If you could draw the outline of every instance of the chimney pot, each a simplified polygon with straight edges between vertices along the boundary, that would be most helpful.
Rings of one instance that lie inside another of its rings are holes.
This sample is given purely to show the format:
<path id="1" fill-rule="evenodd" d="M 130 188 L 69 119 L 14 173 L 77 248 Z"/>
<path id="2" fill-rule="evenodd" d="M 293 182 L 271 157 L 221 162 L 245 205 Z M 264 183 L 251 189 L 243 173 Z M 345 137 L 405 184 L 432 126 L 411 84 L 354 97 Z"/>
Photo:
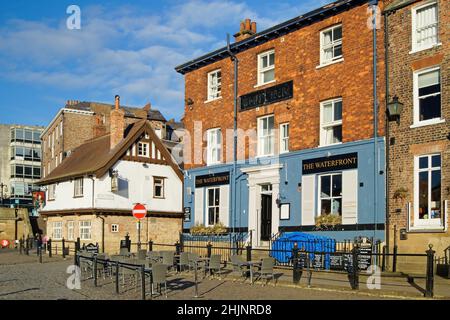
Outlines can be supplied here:
<path id="1" fill-rule="evenodd" d="M 241 22 L 240 27 L 240 31 L 234 35 L 236 42 L 238 42 L 248 38 L 252 36 L 257 33 L 257 26 L 256 22 L 252 22 L 251 19 L 248 18 Z"/>
<path id="2" fill-rule="evenodd" d="M 121 96 L 117 95 L 115 97 L 115 108 L 116 110 L 120 109 L 120 97 Z"/>
<path id="3" fill-rule="evenodd" d="M 252 22 L 251 25 L 251 30 L 253 33 L 254 34 L 258 33 L 257 32 L 257 24 L 256 22 Z"/>
<path id="4" fill-rule="evenodd" d="M 248 19 L 245 20 L 245 30 L 247 30 L 247 31 L 251 30 L 251 19 L 246 18 Z"/>

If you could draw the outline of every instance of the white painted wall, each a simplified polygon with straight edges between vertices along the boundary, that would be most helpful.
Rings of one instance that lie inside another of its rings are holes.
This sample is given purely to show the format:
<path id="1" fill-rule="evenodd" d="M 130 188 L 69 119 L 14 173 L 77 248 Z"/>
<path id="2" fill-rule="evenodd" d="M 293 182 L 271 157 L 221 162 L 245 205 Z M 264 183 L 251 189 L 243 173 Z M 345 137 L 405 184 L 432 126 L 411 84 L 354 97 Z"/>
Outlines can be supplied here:
<path id="1" fill-rule="evenodd" d="M 145 204 L 149 211 L 176 212 L 183 212 L 182 197 L 183 187 L 181 181 L 171 166 L 147 164 L 147 168 L 141 163 L 126 161 L 120 161 L 112 168 L 118 171 L 119 179 L 119 192 L 111 193 L 111 180 L 108 173 L 104 176 L 100 178 L 95 178 L 94 199 L 94 205 L 92 205 L 92 180 L 88 178 L 84 178 L 84 196 L 81 198 L 74 198 L 74 183 L 69 181 L 60 183 L 56 186 L 55 197 L 55 201 L 48 201 L 44 209 L 46 211 L 70 210 L 95 208 L 102 209 L 131 210 L 134 204 L 139 203 Z M 153 199 L 153 176 L 161 177 L 165 177 L 165 199 Z"/>

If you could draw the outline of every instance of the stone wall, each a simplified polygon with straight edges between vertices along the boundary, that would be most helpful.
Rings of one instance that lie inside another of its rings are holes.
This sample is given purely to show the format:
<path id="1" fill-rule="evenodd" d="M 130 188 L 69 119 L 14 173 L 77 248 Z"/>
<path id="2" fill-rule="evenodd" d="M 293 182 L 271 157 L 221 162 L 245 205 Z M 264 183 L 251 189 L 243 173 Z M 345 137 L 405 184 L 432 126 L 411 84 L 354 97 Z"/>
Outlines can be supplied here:
<path id="1" fill-rule="evenodd" d="M 15 238 L 16 232 L 19 239 L 23 237 L 25 238 L 28 236 L 32 237 L 33 235 L 32 229 L 30 224 L 29 217 L 27 209 L 18 209 L 16 214 L 16 209 L 4 208 L 0 208 L 0 240 L 9 240 L 13 247 Z M 17 227 L 17 233 L 16 231 L 16 225 Z"/>

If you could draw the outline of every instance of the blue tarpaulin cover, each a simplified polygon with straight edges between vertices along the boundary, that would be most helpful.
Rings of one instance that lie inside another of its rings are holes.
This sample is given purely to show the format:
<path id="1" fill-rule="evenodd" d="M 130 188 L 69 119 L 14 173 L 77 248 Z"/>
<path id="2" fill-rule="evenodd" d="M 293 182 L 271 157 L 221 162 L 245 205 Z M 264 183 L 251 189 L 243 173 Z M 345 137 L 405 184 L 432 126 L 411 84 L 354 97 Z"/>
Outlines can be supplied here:
<path id="1" fill-rule="evenodd" d="M 299 250 L 304 250 L 308 252 L 323 252 L 331 253 L 335 252 L 336 240 L 331 238 L 317 235 L 298 232 L 288 232 L 283 234 L 272 243 L 271 256 L 281 263 L 288 263 L 292 258 L 292 250 L 294 247 L 294 243 L 297 243 Z M 330 264 L 330 259 L 328 255 L 324 255 L 324 267 L 328 269 Z M 311 253 L 309 258 L 313 262 L 315 257 L 313 253 Z M 282 250 L 285 252 L 277 251 L 277 250 Z"/>

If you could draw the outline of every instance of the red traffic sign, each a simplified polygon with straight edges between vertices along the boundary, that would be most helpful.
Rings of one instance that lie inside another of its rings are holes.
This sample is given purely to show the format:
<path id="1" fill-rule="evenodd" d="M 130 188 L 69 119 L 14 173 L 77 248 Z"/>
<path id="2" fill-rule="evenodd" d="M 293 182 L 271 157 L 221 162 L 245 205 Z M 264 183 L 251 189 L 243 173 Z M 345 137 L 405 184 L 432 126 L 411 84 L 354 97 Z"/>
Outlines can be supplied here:
<path id="1" fill-rule="evenodd" d="M 0 243 L 0 244 L 2 248 L 6 248 L 9 247 L 10 243 L 8 240 L 2 240 Z"/>
<path id="2" fill-rule="evenodd" d="M 134 217 L 140 220 L 146 217 L 147 213 L 147 210 L 145 206 L 141 204 L 136 204 L 133 209 L 132 212 Z"/>

